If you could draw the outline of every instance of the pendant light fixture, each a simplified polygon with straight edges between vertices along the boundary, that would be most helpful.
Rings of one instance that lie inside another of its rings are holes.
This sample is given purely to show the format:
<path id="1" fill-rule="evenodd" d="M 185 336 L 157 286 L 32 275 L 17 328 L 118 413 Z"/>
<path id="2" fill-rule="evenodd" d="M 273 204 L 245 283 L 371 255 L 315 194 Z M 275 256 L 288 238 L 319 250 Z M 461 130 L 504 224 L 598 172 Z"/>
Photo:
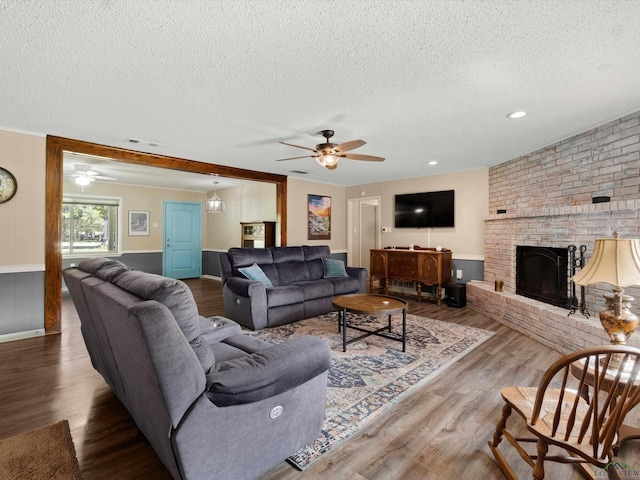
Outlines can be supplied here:
<path id="1" fill-rule="evenodd" d="M 208 213 L 225 213 L 225 202 L 220 199 L 217 195 L 217 187 L 218 181 L 214 181 L 214 195 L 210 199 L 206 200 L 205 204 L 205 208 Z"/>

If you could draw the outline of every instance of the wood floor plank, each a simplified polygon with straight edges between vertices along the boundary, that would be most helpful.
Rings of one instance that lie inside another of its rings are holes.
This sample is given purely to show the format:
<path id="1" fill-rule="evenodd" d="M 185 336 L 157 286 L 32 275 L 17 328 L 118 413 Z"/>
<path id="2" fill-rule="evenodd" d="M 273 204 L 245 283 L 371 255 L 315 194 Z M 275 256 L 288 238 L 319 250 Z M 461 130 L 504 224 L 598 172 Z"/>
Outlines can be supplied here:
<path id="1" fill-rule="evenodd" d="M 502 406 L 500 387 L 510 385 L 535 385 L 545 369 L 559 357 L 558 353 L 465 307 L 460 309 L 409 300 L 409 313 L 495 331 L 494 337 L 448 368 L 444 373 L 397 405 L 386 415 L 303 472 L 284 462 L 263 476 L 260 480 L 316 480 L 320 479 L 359 480 L 429 479 L 458 480 L 462 478 L 504 479 L 486 444 L 492 437 Z M 2 385 L 0 400 L 0 438 L 22 433 L 65 419 L 69 422 L 84 480 L 121 479 L 167 479 L 171 478 L 124 408 L 92 367 L 81 336 L 77 314 L 67 295 L 63 299 L 63 334 L 0 343 L 0 377 Z M 187 280 L 203 316 L 224 315 L 220 282 L 209 279 Z M 546 476 L 551 479 L 575 480 L 583 478 L 573 467 L 566 465 L 550 465 Z M 622 446 L 620 458 L 632 465 L 640 465 L 640 441 L 631 441 Z M 508 446 L 500 445 L 520 478 L 531 478 L 531 471 Z M 515 414 L 512 429 L 516 434 L 524 433 L 524 426 Z M 640 427 L 640 407 L 631 413 L 629 423 Z"/>

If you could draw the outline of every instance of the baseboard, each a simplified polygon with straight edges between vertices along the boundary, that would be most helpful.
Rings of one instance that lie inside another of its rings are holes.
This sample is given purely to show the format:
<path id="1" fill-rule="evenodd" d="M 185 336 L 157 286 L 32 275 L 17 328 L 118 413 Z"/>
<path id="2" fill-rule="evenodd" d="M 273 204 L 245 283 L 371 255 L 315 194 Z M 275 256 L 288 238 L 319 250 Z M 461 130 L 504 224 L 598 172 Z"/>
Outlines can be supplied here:
<path id="1" fill-rule="evenodd" d="M 0 335 L 0 343 L 4 343 L 6 342 L 36 337 L 45 335 L 45 329 L 37 329 L 35 330 L 12 333 Z"/>
<path id="2" fill-rule="evenodd" d="M 213 280 L 222 281 L 221 277 L 216 276 L 212 275 L 202 275 L 201 278 L 211 279 Z"/>

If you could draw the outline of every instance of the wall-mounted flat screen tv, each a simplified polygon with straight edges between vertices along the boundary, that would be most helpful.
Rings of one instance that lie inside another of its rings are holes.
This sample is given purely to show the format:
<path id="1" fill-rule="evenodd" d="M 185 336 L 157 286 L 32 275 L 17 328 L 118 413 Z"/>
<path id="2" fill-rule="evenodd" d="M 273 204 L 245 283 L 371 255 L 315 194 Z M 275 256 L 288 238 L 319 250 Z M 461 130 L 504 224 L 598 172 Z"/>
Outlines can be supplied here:
<path id="1" fill-rule="evenodd" d="M 408 194 L 399 194 L 395 196 L 395 228 L 425 228 L 454 227 L 454 190 L 428 192 Z"/>

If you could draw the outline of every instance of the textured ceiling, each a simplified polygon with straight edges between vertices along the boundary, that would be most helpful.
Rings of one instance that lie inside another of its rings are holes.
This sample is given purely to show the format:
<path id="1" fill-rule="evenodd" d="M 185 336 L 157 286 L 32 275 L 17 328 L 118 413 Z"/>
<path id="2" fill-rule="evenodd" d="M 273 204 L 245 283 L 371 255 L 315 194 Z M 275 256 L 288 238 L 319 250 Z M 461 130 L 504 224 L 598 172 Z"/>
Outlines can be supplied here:
<path id="1" fill-rule="evenodd" d="M 0 128 L 61 136 L 132 149 L 126 139 L 131 137 L 161 144 L 133 149 L 287 175 L 292 169 L 311 172 L 301 178 L 333 184 L 350 185 L 484 167 L 498 164 L 640 108 L 640 2 L 619 0 L 425 1 L 276 1 L 44 1 L 0 0 Z M 304 155 L 306 151 L 278 144 L 280 140 L 311 147 L 323 139 L 316 133 L 323 128 L 334 128 L 336 143 L 361 138 L 368 143 L 354 152 L 386 157 L 384 164 L 342 160 L 336 170 L 328 171 L 310 159 L 275 162 L 279 158 Z M 524 119 L 509 120 L 505 114 L 522 108 L 529 113 Z"/>

